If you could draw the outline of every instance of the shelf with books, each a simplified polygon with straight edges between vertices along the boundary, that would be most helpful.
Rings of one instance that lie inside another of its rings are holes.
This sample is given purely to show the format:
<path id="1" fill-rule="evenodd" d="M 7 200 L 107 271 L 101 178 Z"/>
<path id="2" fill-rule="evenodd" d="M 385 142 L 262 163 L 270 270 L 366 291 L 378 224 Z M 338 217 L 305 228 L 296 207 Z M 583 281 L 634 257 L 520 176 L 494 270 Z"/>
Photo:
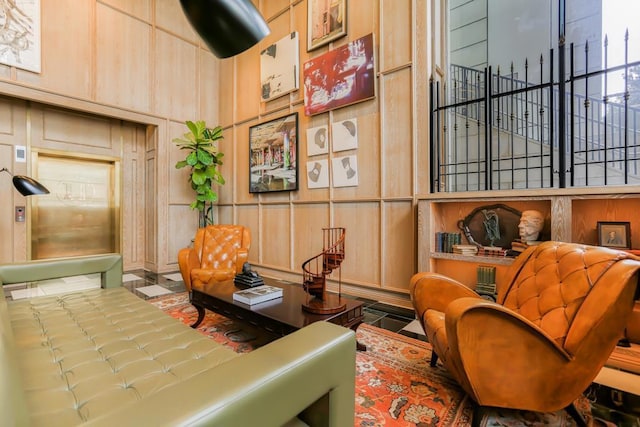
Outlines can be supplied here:
<path id="1" fill-rule="evenodd" d="M 488 192 L 442 193 L 426 195 L 418 200 L 417 250 L 418 254 L 418 271 L 431 271 L 445 274 L 472 287 L 475 281 L 475 270 L 478 264 L 497 265 L 499 273 L 506 270 L 515 258 L 489 257 L 438 252 L 434 236 L 439 232 L 458 232 L 458 222 L 478 208 L 498 204 L 506 205 L 521 212 L 527 210 L 537 210 L 545 216 L 545 226 L 541 240 L 551 240 L 598 245 L 597 221 L 625 221 L 630 223 L 631 231 L 631 248 L 640 248 L 640 231 L 640 218 L 636 215 L 640 208 L 640 195 L 632 185 L 623 187 L 526 190 L 500 190 Z M 461 245 L 469 243 L 463 234 Z"/>

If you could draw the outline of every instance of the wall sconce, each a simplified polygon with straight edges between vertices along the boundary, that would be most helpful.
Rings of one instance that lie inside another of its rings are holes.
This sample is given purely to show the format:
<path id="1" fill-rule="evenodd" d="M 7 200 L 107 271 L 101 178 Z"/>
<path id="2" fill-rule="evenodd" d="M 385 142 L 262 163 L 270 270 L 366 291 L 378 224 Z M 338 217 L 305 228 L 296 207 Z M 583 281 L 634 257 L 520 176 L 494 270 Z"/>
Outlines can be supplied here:
<path id="1" fill-rule="evenodd" d="M 14 175 L 6 168 L 1 168 L 0 173 L 5 172 L 12 176 L 13 185 L 23 196 L 27 196 L 44 194 L 48 194 L 50 191 L 41 184 L 32 178 L 20 175 Z"/>
<path id="2" fill-rule="evenodd" d="M 182 8 L 189 22 L 207 45 L 214 55 L 220 58 L 227 58 L 243 52 L 257 43 L 270 33 L 268 25 L 250 0 L 180 0 Z"/>

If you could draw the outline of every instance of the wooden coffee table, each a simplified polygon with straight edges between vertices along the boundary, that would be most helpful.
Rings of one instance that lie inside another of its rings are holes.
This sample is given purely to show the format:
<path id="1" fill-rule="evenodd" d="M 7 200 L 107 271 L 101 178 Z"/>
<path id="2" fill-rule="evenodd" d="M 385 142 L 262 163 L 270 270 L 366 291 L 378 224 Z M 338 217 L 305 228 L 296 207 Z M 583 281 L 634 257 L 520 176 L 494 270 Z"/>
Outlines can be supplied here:
<path id="1" fill-rule="evenodd" d="M 277 336 L 284 336 L 317 321 L 325 321 L 340 325 L 354 330 L 363 322 L 363 303 L 354 299 L 343 297 L 346 307 L 343 311 L 333 314 L 322 315 L 307 312 L 302 309 L 302 304 L 306 301 L 307 295 L 300 285 L 268 278 L 264 278 L 265 284 L 283 289 L 283 297 L 253 305 L 244 304 L 233 300 L 233 293 L 244 288 L 236 287 L 233 280 L 220 283 L 206 293 L 193 289 L 189 298 L 198 311 L 198 320 L 191 327 L 195 327 L 203 320 L 205 313 L 205 308 L 227 317 L 251 324 L 267 331 Z"/>

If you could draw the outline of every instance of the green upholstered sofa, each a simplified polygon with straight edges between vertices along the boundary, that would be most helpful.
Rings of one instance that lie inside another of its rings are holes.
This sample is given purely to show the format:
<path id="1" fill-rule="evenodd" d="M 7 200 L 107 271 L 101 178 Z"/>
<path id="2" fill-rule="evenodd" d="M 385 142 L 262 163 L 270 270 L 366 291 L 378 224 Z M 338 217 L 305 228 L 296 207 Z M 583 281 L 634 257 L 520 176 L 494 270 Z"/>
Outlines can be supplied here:
<path id="1" fill-rule="evenodd" d="M 341 427 L 354 424 L 355 344 L 354 331 L 324 322 L 315 323 L 247 354 L 237 354 L 169 316 L 122 287 L 122 266 L 119 254 L 20 263 L 0 266 L 0 285 L 101 272 L 102 288 L 59 295 L 12 301 L 1 298 L 0 306 L 0 426 L 129 426 L 195 425 L 240 426 L 321 425 Z"/>

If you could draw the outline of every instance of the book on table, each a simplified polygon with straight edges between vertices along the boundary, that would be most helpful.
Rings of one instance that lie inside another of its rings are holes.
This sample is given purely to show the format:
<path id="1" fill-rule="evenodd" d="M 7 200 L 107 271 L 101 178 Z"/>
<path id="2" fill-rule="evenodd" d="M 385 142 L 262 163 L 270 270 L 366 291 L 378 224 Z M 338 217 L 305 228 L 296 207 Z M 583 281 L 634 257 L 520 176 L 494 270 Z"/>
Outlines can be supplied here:
<path id="1" fill-rule="evenodd" d="M 282 297 L 284 291 L 280 288 L 268 285 L 263 285 L 234 292 L 233 296 L 233 300 L 243 303 L 251 305 Z"/>

